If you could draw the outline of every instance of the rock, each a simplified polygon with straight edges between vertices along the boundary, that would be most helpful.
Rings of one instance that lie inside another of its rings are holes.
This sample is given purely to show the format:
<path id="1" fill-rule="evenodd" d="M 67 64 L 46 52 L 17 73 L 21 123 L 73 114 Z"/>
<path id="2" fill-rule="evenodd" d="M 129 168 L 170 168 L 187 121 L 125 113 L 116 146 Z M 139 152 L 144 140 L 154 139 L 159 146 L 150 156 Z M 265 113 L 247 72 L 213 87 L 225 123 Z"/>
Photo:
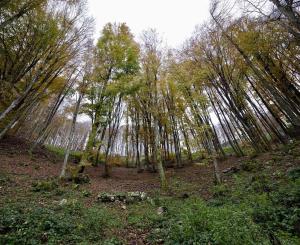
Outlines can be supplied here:
<path id="1" fill-rule="evenodd" d="M 141 199 L 143 200 L 143 201 L 147 199 L 147 194 L 144 192 L 140 192 Z"/>
<path id="2" fill-rule="evenodd" d="M 234 166 L 229 168 L 228 168 L 222 171 L 224 173 L 236 173 L 240 171 L 240 169 Z"/>
<path id="3" fill-rule="evenodd" d="M 143 201 L 147 199 L 147 194 L 144 192 L 129 192 L 127 193 L 127 197 L 126 201 L 133 202 Z"/>
<path id="4" fill-rule="evenodd" d="M 163 244 L 164 242 L 164 240 L 163 239 L 160 239 L 156 240 L 156 243 L 159 244 Z"/>
<path id="5" fill-rule="evenodd" d="M 148 196 L 146 200 L 153 206 L 155 206 L 155 203 L 153 199 L 149 197 Z"/>
<path id="6" fill-rule="evenodd" d="M 125 210 L 128 208 L 124 205 L 121 205 L 121 207 L 124 211 Z"/>
<path id="7" fill-rule="evenodd" d="M 162 206 L 157 209 L 157 214 L 159 215 L 163 215 L 167 210 L 167 208 L 166 207 L 162 207 Z"/>
<path id="8" fill-rule="evenodd" d="M 126 194 L 124 193 L 118 193 L 116 194 L 115 195 L 117 200 L 119 200 L 121 202 L 125 202 L 126 200 Z"/>
<path id="9" fill-rule="evenodd" d="M 73 181 L 77 184 L 89 183 L 90 181 L 90 180 L 89 176 L 83 173 L 79 173 L 77 176 L 73 177 Z"/>
<path id="10" fill-rule="evenodd" d="M 133 204 L 135 201 L 134 197 L 130 196 L 127 196 L 125 202 L 125 203 L 129 204 Z"/>
<path id="11" fill-rule="evenodd" d="M 41 242 L 43 243 L 47 243 L 48 241 L 48 235 L 45 231 L 41 236 Z"/>
<path id="12" fill-rule="evenodd" d="M 103 202 L 116 202 L 129 203 L 133 203 L 142 201 L 147 200 L 147 194 L 144 192 L 130 192 L 126 193 L 118 193 L 116 194 L 102 193 L 98 195 L 97 200 Z"/>
<path id="13" fill-rule="evenodd" d="M 97 196 L 97 200 L 103 202 L 114 202 L 116 200 L 116 196 L 111 194 L 106 193 L 102 193 Z"/>
<path id="14" fill-rule="evenodd" d="M 83 196 L 86 197 L 87 197 L 91 196 L 91 192 L 87 190 L 83 190 L 82 193 Z"/>
<path id="15" fill-rule="evenodd" d="M 186 199 L 189 198 L 189 194 L 185 193 L 180 196 L 182 199 Z"/>
<path id="16" fill-rule="evenodd" d="M 59 203 L 60 206 L 66 205 L 67 203 L 67 199 L 62 199 Z"/>

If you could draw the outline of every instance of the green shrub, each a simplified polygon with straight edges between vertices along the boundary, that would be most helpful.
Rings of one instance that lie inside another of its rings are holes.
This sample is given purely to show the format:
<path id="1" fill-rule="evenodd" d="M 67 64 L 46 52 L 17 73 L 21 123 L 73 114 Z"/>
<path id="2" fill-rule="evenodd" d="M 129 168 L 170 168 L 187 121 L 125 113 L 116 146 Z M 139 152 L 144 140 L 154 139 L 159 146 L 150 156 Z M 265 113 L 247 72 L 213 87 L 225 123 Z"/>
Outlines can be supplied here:
<path id="1" fill-rule="evenodd" d="M 105 240 L 103 243 L 103 245 L 123 245 L 123 243 L 117 238 L 112 238 Z"/>
<path id="2" fill-rule="evenodd" d="M 0 173 L 0 184 L 2 185 L 7 184 L 11 182 L 12 182 L 12 181 L 9 176 L 3 173 Z"/>
<path id="3" fill-rule="evenodd" d="M 37 181 L 32 183 L 32 191 L 37 192 L 49 192 L 54 190 L 58 188 L 58 185 L 56 181 L 54 180 L 45 180 L 43 181 Z"/>
<path id="4" fill-rule="evenodd" d="M 246 160 L 248 161 L 243 161 L 241 164 L 241 166 L 242 170 L 250 172 L 252 172 L 256 171 L 261 170 L 262 166 L 262 165 L 255 160 Z"/>
<path id="5" fill-rule="evenodd" d="M 249 202 L 249 197 L 248 200 L 248 205 L 252 207 L 253 212 L 252 214 L 253 218 L 256 222 L 260 224 L 266 229 L 270 231 L 276 231 L 280 230 L 282 231 L 300 235 L 299 231 L 297 231 L 297 226 L 300 220 L 300 179 L 288 182 L 283 185 L 278 189 L 266 195 L 261 195 Z"/>
<path id="6" fill-rule="evenodd" d="M 300 167 L 295 168 L 291 169 L 290 169 L 287 174 L 288 174 L 288 177 L 293 180 L 300 179 Z"/>
<path id="7" fill-rule="evenodd" d="M 84 197 L 88 197 L 92 195 L 92 193 L 91 192 L 87 190 L 83 190 L 82 193 L 82 194 Z"/>
<path id="8" fill-rule="evenodd" d="M 224 197 L 229 194 L 229 189 L 227 185 L 225 184 L 221 184 L 219 185 L 215 185 L 213 188 L 213 196 L 216 197 Z"/>
<path id="9" fill-rule="evenodd" d="M 261 193 L 262 192 L 269 192 L 271 191 L 273 187 L 271 182 L 267 175 L 263 174 L 258 174 L 251 177 L 250 188 L 255 192 Z M 249 188 L 248 189 L 249 191 Z"/>
<path id="10" fill-rule="evenodd" d="M 60 158 L 63 159 L 65 155 L 65 149 L 63 148 L 58 147 L 50 145 L 47 145 L 46 147 L 48 151 L 52 152 L 54 154 Z M 69 157 L 70 161 L 73 161 L 75 163 L 79 163 L 81 159 L 83 153 L 80 151 L 70 151 Z"/>

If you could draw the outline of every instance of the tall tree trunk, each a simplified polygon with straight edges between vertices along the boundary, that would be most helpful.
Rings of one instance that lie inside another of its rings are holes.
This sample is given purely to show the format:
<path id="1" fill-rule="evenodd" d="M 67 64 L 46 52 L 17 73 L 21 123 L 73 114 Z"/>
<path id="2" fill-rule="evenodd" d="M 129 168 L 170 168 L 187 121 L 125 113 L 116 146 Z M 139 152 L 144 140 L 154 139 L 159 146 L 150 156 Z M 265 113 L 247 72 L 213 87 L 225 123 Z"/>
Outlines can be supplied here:
<path id="1" fill-rule="evenodd" d="M 73 114 L 72 124 L 69 132 L 68 139 L 68 143 L 65 154 L 64 161 L 63 163 L 61 172 L 59 177 L 61 178 L 65 178 L 66 174 L 66 170 L 69 156 L 71 148 L 72 142 L 74 135 L 76 125 L 77 117 L 79 110 L 82 98 L 83 98 L 83 94 L 80 93 L 76 104 L 74 113 Z"/>

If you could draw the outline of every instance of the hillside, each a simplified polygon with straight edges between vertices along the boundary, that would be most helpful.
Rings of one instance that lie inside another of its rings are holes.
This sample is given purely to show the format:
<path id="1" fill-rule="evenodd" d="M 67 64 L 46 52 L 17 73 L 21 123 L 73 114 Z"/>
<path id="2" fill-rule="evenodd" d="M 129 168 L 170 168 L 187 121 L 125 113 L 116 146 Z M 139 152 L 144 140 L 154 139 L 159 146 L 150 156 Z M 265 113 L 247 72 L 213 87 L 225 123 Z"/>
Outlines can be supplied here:
<path id="1" fill-rule="evenodd" d="M 300 182 L 300 144 L 296 142 L 267 153 L 251 158 L 247 157 L 241 158 L 232 157 L 221 163 L 219 167 L 227 173 L 222 174 L 223 184 L 215 187 L 212 164 L 193 164 L 180 169 L 168 168 L 166 172 L 170 187 L 168 191 L 162 192 L 159 187 L 159 180 L 157 174 L 148 172 L 138 173 L 135 168 L 113 167 L 111 178 L 102 178 L 103 166 L 88 168 L 86 172 L 89 177 L 89 182 L 80 184 L 69 182 L 59 182 L 56 178 L 59 172 L 62 162 L 45 149 L 40 149 L 32 155 L 27 154 L 28 144 L 24 141 L 13 137 L 0 142 L 0 159 L 1 163 L 0 178 L 1 205 L 0 216 L 0 244 L 28 244 L 39 243 L 70 244 L 74 243 L 103 244 L 181 244 L 185 241 L 200 241 L 216 244 L 246 244 L 251 244 L 258 241 L 275 244 L 298 244 L 300 232 L 299 198 Z M 117 202 L 100 202 L 97 195 L 137 192 L 146 192 L 148 200 L 129 203 Z M 231 167 L 235 167 L 237 173 L 227 172 Z"/>

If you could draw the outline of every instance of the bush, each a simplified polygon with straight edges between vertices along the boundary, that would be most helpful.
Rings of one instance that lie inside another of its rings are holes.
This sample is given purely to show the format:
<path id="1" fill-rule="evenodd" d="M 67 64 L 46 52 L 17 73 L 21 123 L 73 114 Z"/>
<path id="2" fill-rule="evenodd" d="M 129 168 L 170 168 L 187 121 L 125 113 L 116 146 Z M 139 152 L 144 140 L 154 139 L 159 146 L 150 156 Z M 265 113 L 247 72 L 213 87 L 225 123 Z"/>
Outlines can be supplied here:
<path id="1" fill-rule="evenodd" d="M 32 191 L 37 192 L 49 192 L 54 190 L 58 188 L 58 185 L 56 181 L 54 180 L 44 180 L 46 181 L 41 181 L 33 182 L 32 187 Z"/>
<path id="2" fill-rule="evenodd" d="M 268 179 L 268 176 L 264 174 L 258 174 L 251 177 L 250 187 L 253 191 L 258 193 L 265 192 L 269 192 L 272 190 L 273 186 L 270 179 Z"/>
<path id="3" fill-rule="evenodd" d="M 225 184 L 221 184 L 219 185 L 215 185 L 213 188 L 213 196 L 216 197 L 224 197 L 229 194 L 229 189 L 227 185 Z"/>
<path id="4" fill-rule="evenodd" d="M 300 179 L 300 167 L 296 168 L 293 168 L 288 171 L 288 173 L 287 173 L 289 178 L 293 180 Z"/>
<path id="5" fill-rule="evenodd" d="M 255 160 L 246 160 L 248 161 L 243 161 L 241 164 L 241 166 L 242 170 L 246 171 L 251 172 L 257 171 L 262 169 L 262 165 Z"/>

